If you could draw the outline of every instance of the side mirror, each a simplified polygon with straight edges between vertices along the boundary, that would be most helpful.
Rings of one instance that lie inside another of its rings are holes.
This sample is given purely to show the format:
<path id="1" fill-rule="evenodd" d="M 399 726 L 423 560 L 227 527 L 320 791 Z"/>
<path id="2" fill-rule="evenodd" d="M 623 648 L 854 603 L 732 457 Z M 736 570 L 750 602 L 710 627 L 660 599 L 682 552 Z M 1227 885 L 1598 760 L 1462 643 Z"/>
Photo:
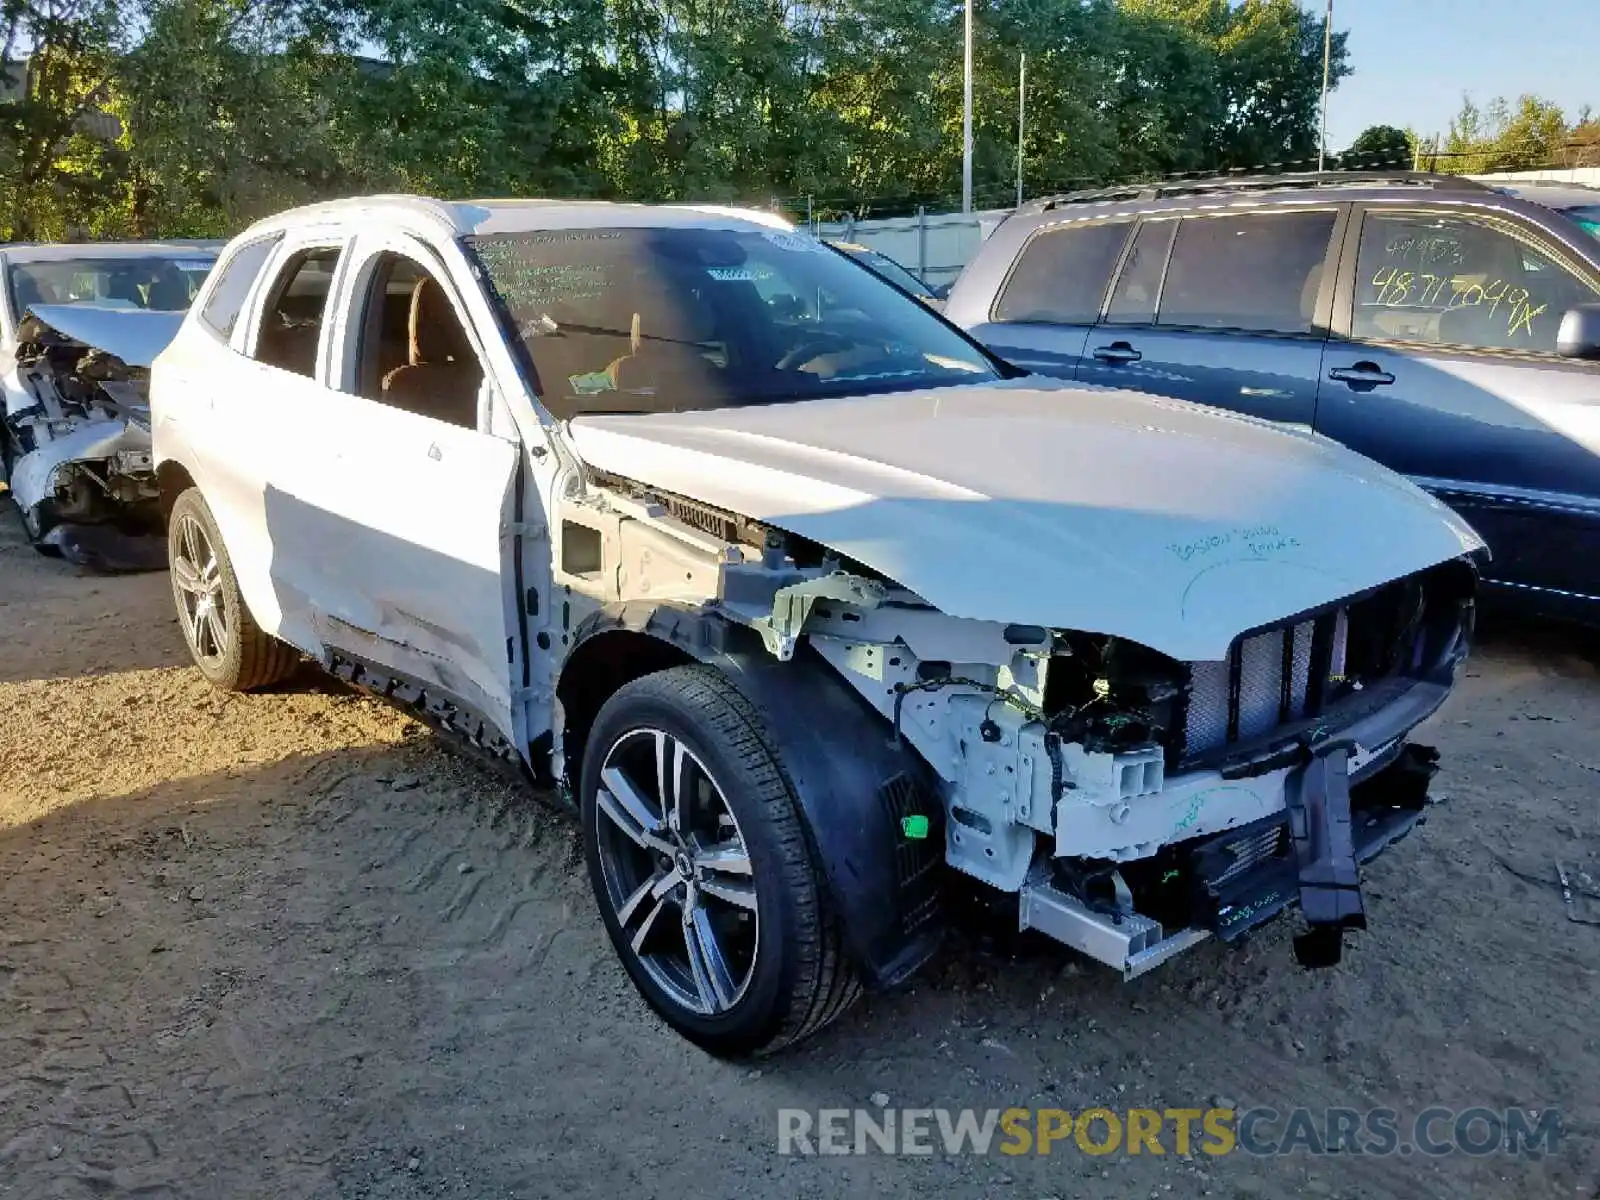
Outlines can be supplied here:
<path id="1" fill-rule="evenodd" d="M 1600 361 L 1600 303 L 1590 303 L 1577 306 L 1565 313 L 1557 335 L 1556 350 L 1560 356 L 1583 360 Z"/>

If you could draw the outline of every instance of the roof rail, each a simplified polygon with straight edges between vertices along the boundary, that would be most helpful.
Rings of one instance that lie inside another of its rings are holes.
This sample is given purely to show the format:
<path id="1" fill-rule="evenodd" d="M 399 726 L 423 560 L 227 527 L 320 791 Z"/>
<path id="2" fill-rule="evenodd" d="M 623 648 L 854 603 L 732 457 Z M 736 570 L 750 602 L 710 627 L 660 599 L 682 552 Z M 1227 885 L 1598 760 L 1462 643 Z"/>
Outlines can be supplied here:
<path id="1" fill-rule="evenodd" d="M 1338 186 L 1408 186 L 1431 187 L 1439 190 L 1492 191 L 1490 186 L 1464 176 L 1424 172 L 1352 170 L 1254 175 L 1223 175 L 1206 178 L 1155 181 L 1079 191 L 1037 199 L 1024 205 L 1024 211 L 1042 212 L 1069 204 L 1129 200 L 1148 200 L 1189 195 L 1222 194 L 1251 191 Z"/>

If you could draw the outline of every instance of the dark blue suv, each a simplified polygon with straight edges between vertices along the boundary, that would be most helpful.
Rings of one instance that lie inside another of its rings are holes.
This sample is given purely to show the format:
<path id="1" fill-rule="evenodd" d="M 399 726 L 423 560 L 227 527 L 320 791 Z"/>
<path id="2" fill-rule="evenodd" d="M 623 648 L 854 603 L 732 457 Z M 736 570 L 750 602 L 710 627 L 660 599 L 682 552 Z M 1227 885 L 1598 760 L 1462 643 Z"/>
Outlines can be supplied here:
<path id="1" fill-rule="evenodd" d="M 1462 513 L 1491 544 L 1486 588 L 1548 615 L 1600 621 L 1600 229 L 1600 191 L 1518 185 L 1515 195 L 1458 176 L 1350 174 L 1194 181 L 1034 200 L 1006 219 L 982 246 L 951 290 L 945 315 L 1020 367 L 1081 382 L 1164 394 L 1314 430 L 1402 472 Z"/>

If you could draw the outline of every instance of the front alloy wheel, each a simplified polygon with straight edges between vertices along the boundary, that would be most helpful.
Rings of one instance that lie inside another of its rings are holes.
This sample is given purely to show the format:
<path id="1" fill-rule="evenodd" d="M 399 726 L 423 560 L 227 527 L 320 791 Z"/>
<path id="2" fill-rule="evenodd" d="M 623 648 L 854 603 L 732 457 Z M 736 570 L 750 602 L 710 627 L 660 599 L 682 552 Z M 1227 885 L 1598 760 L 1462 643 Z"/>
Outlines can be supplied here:
<path id="1" fill-rule="evenodd" d="M 753 974 L 759 949 L 759 907 L 746 841 L 720 788 L 700 760 L 682 741 L 660 729 L 635 729 L 612 745 L 602 766 L 597 801 L 600 858 L 613 911 L 646 973 L 678 1004 L 695 1013 L 710 1015 L 727 1011 L 744 996 Z"/>
<path id="2" fill-rule="evenodd" d="M 777 743 L 760 715 L 725 673 L 694 664 L 661 671 L 624 685 L 605 702 L 588 731 L 583 757 L 580 796 L 589 877 L 612 943 L 640 994 L 671 1027 L 710 1052 L 731 1058 L 770 1053 L 813 1034 L 845 1010 L 860 991 L 826 887 L 814 865 L 807 831 Z"/>

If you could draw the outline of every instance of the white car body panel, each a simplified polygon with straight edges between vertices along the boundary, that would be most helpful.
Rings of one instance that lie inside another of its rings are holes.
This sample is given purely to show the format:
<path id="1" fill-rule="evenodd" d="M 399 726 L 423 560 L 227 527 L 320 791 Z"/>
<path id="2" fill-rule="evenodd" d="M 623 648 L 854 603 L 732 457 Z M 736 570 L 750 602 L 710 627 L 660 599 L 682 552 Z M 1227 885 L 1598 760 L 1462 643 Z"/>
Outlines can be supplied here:
<path id="1" fill-rule="evenodd" d="M 1228 414 L 1136 393 L 1092 391 L 1025 380 L 1003 385 L 653 416 L 583 416 L 570 423 L 579 455 L 594 467 L 776 525 L 838 551 L 886 575 L 951 616 L 1119 635 L 1185 661 L 1221 660 L 1238 634 L 1481 548 L 1478 536 L 1443 505 L 1393 473 L 1330 442 Z"/>
<path id="2" fill-rule="evenodd" d="M 502 532 L 518 448 L 515 443 L 348 397 L 327 395 L 317 435 L 335 450 L 320 468 L 275 475 L 264 490 L 265 527 L 275 544 L 316 546 L 316 557 L 283 554 L 281 562 L 310 568 L 313 576 L 291 578 L 275 567 L 271 578 L 281 598 L 287 589 L 302 599 L 318 645 L 338 647 L 461 696 L 513 738 L 506 644 L 508 633 L 502 567 Z M 494 514 L 500 519 L 462 521 L 461 514 Z"/>

